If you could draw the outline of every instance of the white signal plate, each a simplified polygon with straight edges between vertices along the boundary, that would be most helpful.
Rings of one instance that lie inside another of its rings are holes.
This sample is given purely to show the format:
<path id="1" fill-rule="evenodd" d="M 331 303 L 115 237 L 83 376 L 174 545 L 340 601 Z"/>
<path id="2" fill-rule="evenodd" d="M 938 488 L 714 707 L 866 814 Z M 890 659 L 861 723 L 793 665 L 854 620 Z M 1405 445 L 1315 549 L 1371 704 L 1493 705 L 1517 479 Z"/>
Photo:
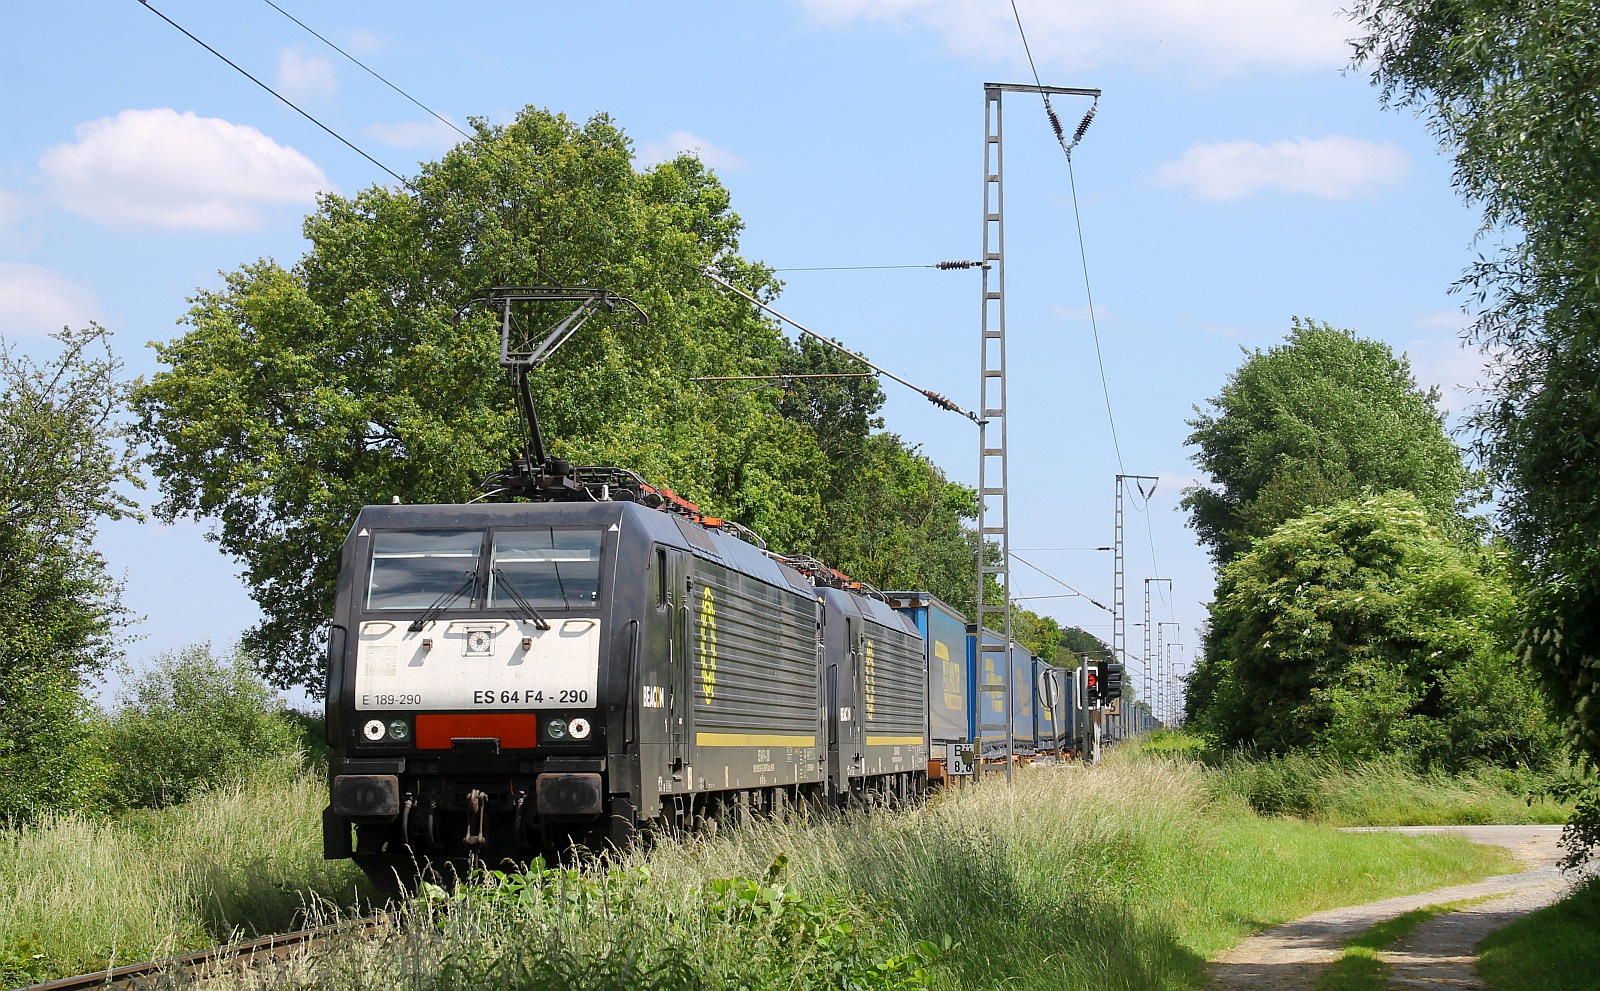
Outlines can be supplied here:
<path id="1" fill-rule="evenodd" d="M 456 710 L 517 711 L 595 707 L 601 634 L 598 618 L 552 618 L 549 630 L 540 630 L 532 623 L 499 619 L 439 621 L 420 632 L 409 632 L 408 621 L 369 620 L 361 625 L 356 652 L 355 706 L 356 710 Z"/>

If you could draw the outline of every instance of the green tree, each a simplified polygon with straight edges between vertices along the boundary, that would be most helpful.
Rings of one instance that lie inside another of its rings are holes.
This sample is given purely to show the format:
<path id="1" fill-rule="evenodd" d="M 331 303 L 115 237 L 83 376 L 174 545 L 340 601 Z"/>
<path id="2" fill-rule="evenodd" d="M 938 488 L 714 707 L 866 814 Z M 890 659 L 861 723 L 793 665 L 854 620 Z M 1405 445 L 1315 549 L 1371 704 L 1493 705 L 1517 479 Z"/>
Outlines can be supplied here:
<path id="1" fill-rule="evenodd" d="M 120 585 L 92 545 L 99 521 L 133 515 L 136 508 L 125 492 L 139 483 L 119 422 L 125 391 L 106 330 L 95 325 L 54 335 L 62 348 L 53 359 L 36 363 L 0 337 L 0 775 L 7 783 L 0 791 L 0 820 L 24 819 L 45 809 L 78 807 L 94 801 L 97 771 L 89 750 L 83 680 L 120 655 L 118 631 L 127 621 Z"/>
<path id="2" fill-rule="evenodd" d="M 1212 611 L 1207 670 L 1216 681 L 1210 703 L 1198 719 L 1230 745 L 1252 744 L 1274 752 L 1310 747 L 1353 759 L 1402 752 L 1440 766 L 1459 767 L 1475 761 L 1538 764 L 1547 761 L 1559 745 L 1531 673 L 1515 662 L 1510 646 L 1517 602 L 1500 563 L 1451 539 L 1432 521 L 1427 507 L 1410 492 L 1397 491 L 1327 506 L 1284 524 L 1223 570 Z"/>
<path id="3" fill-rule="evenodd" d="M 283 710 L 283 701 L 263 683 L 248 655 L 238 651 L 225 658 L 214 656 L 209 644 L 197 644 L 159 655 L 148 671 L 123 671 L 128 678 L 118 698 L 118 705 L 100 732 L 106 751 L 114 757 L 109 778 L 110 797 L 121 807 L 158 807 L 177 803 L 206 788 L 245 779 L 265 763 L 297 753 L 301 743 L 301 730 Z"/>
<path id="4" fill-rule="evenodd" d="M 972 488 L 949 481 L 943 471 L 896 435 L 883 432 L 879 412 L 886 398 L 880 383 L 861 362 L 808 336 L 801 336 L 780 364 L 782 375 L 860 376 L 816 379 L 793 378 L 784 382 L 779 412 L 809 429 L 828 466 L 821 486 L 822 512 L 811 553 L 853 576 L 882 588 L 912 588 L 930 591 L 970 615 L 975 597 L 975 545 L 968 521 L 976 518 L 976 494 Z"/>
<path id="5" fill-rule="evenodd" d="M 1412 492 L 1438 521 L 1454 517 L 1470 482 L 1459 451 L 1445 434 L 1437 389 L 1418 390 L 1404 355 L 1397 358 L 1388 346 L 1323 323 L 1295 318 L 1285 343 L 1251 353 L 1210 404 L 1212 412 L 1198 410 L 1187 442 L 1199 447 L 1193 460 L 1211 479 L 1187 490 L 1181 505 L 1189 511 L 1191 525 L 1219 565 L 1225 565 L 1284 522 L 1312 508 L 1371 493 L 1400 489 Z"/>
<path id="6" fill-rule="evenodd" d="M 225 289 L 195 296 L 184 335 L 156 349 L 169 368 L 142 385 L 135 396 L 141 434 L 163 494 L 156 515 L 210 520 L 222 549 L 239 560 L 265 619 L 244 637 L 274 684 L 317 686 L 340 542 L 359 506 L 397 496 L 409 501 L 456 502 L 473 497 L 484 474 L 501 466 L 518 441 L 514 400 L 497 366 L 498 332 L 491 316 L 456 317 L 473 291 L 495 285 L 592 285 L 628 295 L 648 313 L 649 323 L 598 318 L 566 344 L 533 382 L 551 452 L 583 464 L 624 464 L 763 534 L 776 549 L 806 548 L 818 529 L 826 464 L 812 431 L 779 413 L 771 390 L 729 396 L 693 386 L 695 376 L 772 373 L 793 355 L 791 345 L 746 303 L 715 288 L 699 273 L 710 263 L 751 292 L 772 292 L 768 273 L 734 256 L 741 224 L 718 180 L 691 156 L 635 172 L 627 138 L 602 115 L 582 125 L 530 108 L 504 128 L 478 123 L 475 137 L 424 168 L 409 191 L 374 186 L 350 198 L 326 195 L 304 228 L 311 247 L 292 269 L 261 260 L 228 275 Z"/>
<path id="7" fill-rule="evenodd" d="M 1068 627 L 1060 630 L 1058 652 L 1064 666 L 1076 666 L 1078 656 L 1088 654 L 1095 660 L 1109 661 L 1113 659 L 1112 648 L 1099 638 L 1078 627 Z"/>
<path id="8" fill-rule="evenodd" d="M 943 471 L 891 433 L 878 432 L 869 435 L 853 458 L 829 463 L 832 494 L 824 499 L 823 516 L 814 554 L 847 573 L 881 588 L 915 588 L 929 591 L 971 615 L 975 595 L 975 549 L 965 521 L 976 517 L 976 496 L 971 488 L 947 480 Z"/>
<path id="9" fill-rule="evenodd" d="M 1415 108 L 1455 158 L 1454 183 L 1462 195 L 1483 208 L 1483 231 L 1502 245 L 1468 269 L 1461 282 L 1480 312 L 1468 336 L 1496 358 L 1491 394 L 1475 415 L 1481 457 L 1500 489 L 1501 519 L 1508 538 L 1528 571 L 1523 655 L 1542 672 L 1547 693 L 1566 718 L 1571 737 L 1592 756 L 1600 757 L 1600 458 L 1595 455 L 1600 422 L 1600 151 L 1600 10 L 1579 0 L 1362 0 L 1353 11 L 1367 33 L 1356 45 L 1356 63 L 1370 68 L 1386 105 Z"/>

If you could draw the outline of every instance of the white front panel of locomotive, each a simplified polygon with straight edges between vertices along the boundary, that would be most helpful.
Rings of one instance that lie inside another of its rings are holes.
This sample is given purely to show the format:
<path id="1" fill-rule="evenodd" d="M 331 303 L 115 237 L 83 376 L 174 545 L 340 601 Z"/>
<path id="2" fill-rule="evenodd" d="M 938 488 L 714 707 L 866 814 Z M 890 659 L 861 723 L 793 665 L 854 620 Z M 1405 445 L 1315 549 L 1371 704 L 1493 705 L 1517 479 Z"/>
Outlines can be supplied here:
<path id="1" fill-rule="evenodd" d="M 354 704 L 357 711 L 398 709 L 514 711 L 595 706 L 601 637 L 599 619 L 578 618 L 552 620 L 549 630 L 540 630 L 532 623 L 502 619 L 438 621 L 422 632 L 409 632 L 407 623 L 380 620 L 363 622 L 358 636 Z"/>

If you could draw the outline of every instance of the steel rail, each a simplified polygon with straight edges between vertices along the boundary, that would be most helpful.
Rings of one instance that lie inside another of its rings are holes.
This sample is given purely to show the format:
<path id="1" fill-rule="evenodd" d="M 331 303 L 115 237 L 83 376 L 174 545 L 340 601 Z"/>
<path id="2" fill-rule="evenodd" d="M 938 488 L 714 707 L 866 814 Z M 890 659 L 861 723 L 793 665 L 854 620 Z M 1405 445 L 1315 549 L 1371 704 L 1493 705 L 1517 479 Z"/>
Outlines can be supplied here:
<path id="1" fill-rule="evenodd" d="M 129 989 L 133 991 L 191 983 L 196 980 L 220 976 L 227 971 L 284 963 L 296 952 L 318 940 L 368 931 L 378 924 L 379 916 L 370 916 L 363 919 L 268 936 L 169 958 L 124 966 L 27 986 L 18 991 L 89 991 L 93 989 Z"/>

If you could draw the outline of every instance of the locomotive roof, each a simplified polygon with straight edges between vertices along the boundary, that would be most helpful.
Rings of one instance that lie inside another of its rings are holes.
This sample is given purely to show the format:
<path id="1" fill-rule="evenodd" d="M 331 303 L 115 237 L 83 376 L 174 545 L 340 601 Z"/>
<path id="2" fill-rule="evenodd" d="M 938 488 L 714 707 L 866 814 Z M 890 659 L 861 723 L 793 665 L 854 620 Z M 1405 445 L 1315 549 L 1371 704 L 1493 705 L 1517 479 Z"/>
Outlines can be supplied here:
<path id="1" fill-rule="evenodd" d="M 921 636 L 911 618 L 893 608 L 885 601 L 862 593 L 831 588 L 821 588 L 820 593 L 828 607 L 856 613 L 882 626 L 904 631 L 920 640 Z"/>
<path id="2" fill-rule="evenodd" d="M 942 610 L 947 616 L 966 626 L 967 620 L 963 614 L 930 592 L 902 590 L 900 591 L 888 591 L 884 593 L 891 606 L 896 609 L 925 608 L 934 608 Z"/>
<path id="3" fill-rule="evenodd" d="M 363 506 L 351 528 L 352 535 L 364 528 L 397 529 L 436 529 L 523 526 L 617 526 L 644 533 L 651 541 L 681 549 L 771 584 L 814 597 L 818 590 L 799 572 L 770 558 L 758 548 L 730 534 L 703 527 L 682 516 L 626 501 L 600 502 L 519 502 L 463 504 L 397 504 Z"/>

